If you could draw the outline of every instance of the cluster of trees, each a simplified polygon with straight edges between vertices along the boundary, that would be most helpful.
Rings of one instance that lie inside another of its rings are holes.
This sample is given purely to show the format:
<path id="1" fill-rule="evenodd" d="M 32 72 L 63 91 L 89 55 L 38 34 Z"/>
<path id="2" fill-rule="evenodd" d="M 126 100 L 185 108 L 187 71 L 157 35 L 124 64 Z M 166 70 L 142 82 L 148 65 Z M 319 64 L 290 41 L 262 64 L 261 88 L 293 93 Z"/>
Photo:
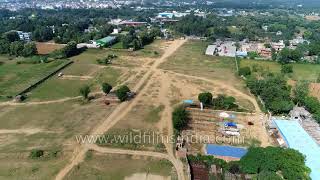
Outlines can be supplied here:
<path id="1" fill-rule="evenodd" d="M 55 10 L 42 10 L 26 9 L 15 12 L 7 12 L 1 9 L 0 34 L 13 30 L 17 30 L 27 32 L 32 32 L 33 39 L 37 41 L 44 41 L 55 40 L 55 42 L 65 44 L 71 41 L 76 41 L 77 43 L 86 42 L 89 40 L 102 38 L 110 34 L 113 30 L 114 26 L 107 23 L 111 18 L 127 18 L 145 21 L 147 21 L 148 17 L 152 16 L 152 12 L 141 11 L 137 12 L 129 8 L 124 8 L 120 9 L 65 9 L 57 11 Z M 88 32 L 83 31 L 89 27 L 94 27 L 92 31 Z M 14 19 L 10 19 L 10 17 L 17 17 Z"/>
<path id="2" fill-rule="evenodd" d="M 121 102 L 126 101 L 128 97 L 128 93 L 132 92 L 131 91 L 128 86 L 122 85 L 124 86 L 120 86 L 115 92 L 116 95 Z M 89 85 L 85 85 L 79 89 L 79 92 L 81 96 L 82 96 L 84 100 L 88 101 L 90 99 L 89 96 L 91 89 Z M 101 89 L 106 95 L 110 93 L 113 87 L 110 84 L 106 83 L 102 83 L 101 85 Z"/>
<path id="3" fill-rule="evenodd" d="M 231 96 L 227 96 L 220 94 L 215 98 L 213 98 L 213 95 L 209 92 L 203 92 L 205 93 L 200 93 L 198 96 L 198 100 L 204 104 L 202 105 L 208 106 L 214 109 L 227 110 L 238 110 L 238 105 L 236 104 L 236 100 L 235 98 Z"/>
<path id="4" fill-rule="evenodd" d="M 17 33 L 18 32 L 12 31 L 10 32 L 4 33 L 0 38 L 0 54 L 8 54 L 14 56 L 22 56 L 27 57 L 32 56 L 37 54 L 37 51 L 36 44 L 32 42 L 28 42 L 20 41 L 20 39 Z"/>
<path id="5" fill-rule="evenodd" d="M 161 37 L 162 35 L 162 34 L 159 28 L 153 28 L 149 31 L 148 30 L 144 30 L 140 32 L 136 32 L 135 29 L 130 29 L 129 33 L 126 35 L 121 37 L 120 40 L 122 44 L 122 48 L 126 49 L 131 48 L 132 48 L 135 50 L 137 50 L 143 48 L 144 46 L 149 44 L 153 42 L 156 37 Z"/>
<path id="6" fill-rule="evenodd" d="M 67 58 L 80 54 L 84 49 L 78 49 L 77 47 L 77 43 L 74 41 L 70 41 L 72 42 L 69 42 L 66 46 L 61 49 L 55 51 L 50 54 L 51 57 L 58 59 L 62 59 Z"/>
<path id="7" fill-rule="evenodd" d="M 314 119 L 319 123 L 320 123 L 320 101 L 315 97 L 309 95 L 309 83 L 305 81 L 302 81 L 298 82 L 294 90 L 294 101 L 299 104 L 306 107 L 309 112 L 314 114 L 313 115 Z"/>
<path id="8" fill-rule="evenodd" d="M 298 18 L 300 17 L 292 17 L 289 12 L 278 10 L 270 10 L 270 15 L 268 16 L 256 14 L 253 16 L 241 16 L 221 17 L 213 14 L 209 15 L 205 18 L 196 16 L 192 14 L 184 17 L 175 25 L 173 27 L 174 30 L 180 33 L 188 35 L 204 36 L 209 37 L 213 40 L 219 38 L 221 39 L 226 38 L 231 38 L 235 40 L 242 40 L 246 38 L 252 40 L 256 40 L 264 38 L 268 38 L 274 41 L 283 40 L 283 39 L 288 40 L 294 37 L 295 33 L 299 33 L 299 27 L 306 27 L 309 25 Z M 268 30 L 266 32 L 261 26 L 268 26 Z M 277 31 L 282 31 L 282 35 L 276 35 Z"/>
<path id="9" fill-rule="evenodd" d="M 257 179 L 270 179 L 274 180 L 289 179 L 310 179 L 309 175 L 311 171 L 305 164 L 305 156 L 298 151 L 293 149 L 287 149 L 279 147 L 268 147 L 264 148 L 260 147 L 250 147 L 246 155 L 241 158 L 240 161 L 235 161 L 227 162 L 223 160 L 212 157 L 214 156 L 196 155 L 189 155 L 188 158 L 189 162 L 193 164 L 202 164 L 206 166 L 209 171 L 211 165 L 215 165 L 223 169 L 223 173 L 227 171 L 233 174 L 252 174 L 257 175 Z"/>
<path id="10" fill-rule="evenodd" d="M 281 176 L 285 179 L 310 179 L 309 175 L 311 171 L 305 164 L 305 156 L 298 151 L 293 149 L 286 149 L 278 147 L 268 147 L 266 148 L 258 147 L 249 148 L 248 153 L 243 157 L 241 159 L 239 163 L 240 171 L 244 173 L 251 174 L 260 174 L 260 176 L 264 175 L 268 175 L 269 178 L 274 179 L 282 179 Z M 267 177 L 263 177 L 267 179 Z"/>
<path id="11" fill-rule="evenodd" d="M 302 52 L 299 48 L 292 50 L 294 49 L 285 48 L 283 49 L 277 54 L 277 58 L 279 62 L 283 64 L 287 64 L 291 62 L 297 62 L 301 61 L 301 60 L 303 57 L 304 56 L 303 51 Z"/>
<path id="12" fill-rule="evenodd" d="M 257 79 L 256 77 L 252 76 L 248 77 L 246 81 L 247 86 L 253 94 L 259 97 L 263 100 L 265 107 L 271 111 L 272 112 L 276 114 L 288 113 L 293 107 L 294 105 L 292 100 L 290 96 L 291 92 L 291 87 L 287 85 L 287 81 L 286 80 L 283 76 L 279 75 L 275 75 L 271 73 L 270 73 L 261 79 Z"/>

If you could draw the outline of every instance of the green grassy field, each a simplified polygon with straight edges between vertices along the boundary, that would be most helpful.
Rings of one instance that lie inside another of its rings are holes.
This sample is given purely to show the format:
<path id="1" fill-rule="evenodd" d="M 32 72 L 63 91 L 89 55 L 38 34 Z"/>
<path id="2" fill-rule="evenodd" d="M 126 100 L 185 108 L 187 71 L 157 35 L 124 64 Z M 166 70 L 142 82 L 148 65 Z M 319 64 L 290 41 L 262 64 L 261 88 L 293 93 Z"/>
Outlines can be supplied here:
<path id="1" fill-rule="evenodd" d="M 161 176 L 164 178 L 171 176 L 176 177 L 175 173 L 172 172 L 173 167 L 169 161 L 165 160 L 150 158 L 140 157 L 133 157 L 129 155 L 121 155 L 103 154 L 99 154 L 94 152 L 90 152 L 87 155 L 86 160 L 77 167 L 70 172 L 65 179 L 70 180 L 85 179 L 90 180 L 103 179 L 122 180 L 133 175 L 138 173 L 143 175 L 144 174 L 148 174 L 149 177 L 154 176 Z"/>
<path id="2" fill-rule="evenodd" d="M 312 64 L 291 64 L 293 67 L 293 73 L 288 76 L 291 79 L 296 81 L 301 80 L 305 80 L 314 81 L 317 79 L 318 75 L 320 72 L 320 65 Z M 244 67 L 247 66 L 251 67 L 255 66 L 259 66 L 266 70 L 268 70 L 275 73 L 280 73 L 281 71 L 281 66 L 279 63 L 271 61 L 251 60 L 241 60 L 240 63 L 240 67 Z"/>
<path id="3" fill-rule="evenodd" d="M 80 96 L 79 89 L 83 86 L 90 83 L 88 82 L 90 81 L 78 80 L 72 80 L 60 79 L 57 77 L 53 77 L 48 80 L 40 85 L 29 93 L 28 94 L 28 100 L 36 101 L 51 100 L 59 99 L 69 97 L 73 97 Z"/>
<path id="4" fill-rule="evenodd" d="M 49 100 L 62 99 L 60 98 L 73 97 L 80 96 L 79 89 L 85 85 L 89 85 L 92 92 L 100 91 L 100 85 L 104 82 L 111 84 L 113 86 L 117 85 L 118 79 L 121 75 L 121 71 L 110 67 L 105 67 L 107 68 L 100 69 L 95 76 L 91 79 L 86 80 L 74 79 L 63 79 L 56 76 L 51 78 L 43 83 L 33 90 L 28 94 L 28 100 L 32 101 Z"/>
<path id="5" fill-rule="evenodd" d="M 15 63 L 19 60 L 17 59 L 13 59 L 15 60 L 5 60 L 3 65 L 0 65 L 0 96 L 13 96 L 17 94 L 17 93 L 36 81 L 49 74 L 59 66 L 60 66 L 67 61 L 61 60 L 59 60 L 48 63 L 34 64 L 17 64 Z"/>
<path id="6" fill-rule="evenodd" d="M 234 58 L 224 57 L 209 56 L 205 55 L 205 51 L 207 47 L 208 43 L 201 41 L 188 41 L 179 49 L 164 63 L 160 65 L 160 68 L 173 71 L 180 73 L 201 77 L 205 77 L 209 79 L 220 80 L 227 84 L 231 85 L 244 92 L 247 93 L 244 82 L 236 75 L 236 68 Z"/>

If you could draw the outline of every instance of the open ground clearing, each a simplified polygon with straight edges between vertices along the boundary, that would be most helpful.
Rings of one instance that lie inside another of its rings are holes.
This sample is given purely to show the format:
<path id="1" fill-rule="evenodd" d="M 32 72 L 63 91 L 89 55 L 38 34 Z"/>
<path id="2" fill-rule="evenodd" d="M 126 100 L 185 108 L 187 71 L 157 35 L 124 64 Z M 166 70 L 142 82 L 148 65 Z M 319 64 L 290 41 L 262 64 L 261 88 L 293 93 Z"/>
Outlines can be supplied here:
<path id="1" fill-rule="evenodd" d="M 38 54 L 42 55 L 46 55 L 51 53 L 52 52 L 56 50 L 62 49 L 65 45 L 47 42 L 37 42 L 36 45 L 38 53 Z"/>
<path id="2" fill-rule="evenodd" d="M 107 106 L 103 103 L 103 97 L 86 104 L 83 103 L 78 95 L 79 88 L 84 84 L 88 84 L 92 86 L 92 91 L 97 92 L 101 92 L 100 87 L 100 83 L 107 82 L 115 86 L 124 83 L 129 85 L 133 89 L 142 77 L 143 78 L 147 69 L 136 67 L 142 64 L 146 67 L 150 67 L 154 61 L 152 58 L 144 56 L 145 52 L 126 52 L 119 56 L 119 59 L 123 58 L 124 63 L 114 64 L 110 66 L 105 66 L 97 65 L 96 58 L 101 58 L 110 53 L 106 50 L 88 50 L 82 54 L 73 58 L 74 63 L 62 71 L 66 76 L 61 78 L 55 76 L 46 81 L 35 89 L 29 94 L 30 102 L 22 103 L 2 103 L 0 113 L 0 138 L 1 144 L 0 151 L 4 157 L 8 157 L 12 153 L 24 154 L 25 159 L 18 163 L 13 163 L 13 167 L 3 168 L 5 172 L 14 172 L 12 173 L 3 173 L 2 177 L 6 179 L 10 178 L 17 179 L 24 174 L 30 174 L 31 179 L 50 179 L 65 165 L 69 158 L 74 156 L 65 155 L 49 159 L 42 159 L 30 160 L 28 157 L 31 150 L 35 148 L 47 151 L 54 149 L 58 149 L 64 154 L 68 154 L 69 150 L 74 150 L 75 141 L 74 136 L 91 132 L 93 127 L 98 127 L 102 120 L 109 116 L 117 105 Z M 153 118 L 159 118 L 161 111 L 161 107 L 150 105 L 150 108 L 145 112 L 147 115 L 145 121 L 158 121 Z M 45 171 L 43 168 L 50 166 L 54 167 Z M 126 61 L 134 65 L 127 66 Z M 12 157 L 11 161 L 18 161 Z M 139 87 L 144 84 L 140 83 Z M 28 175 L 24 178 L 28 179 Z"/>
<path id="3" fill-rule="evenodd" d="M 235 75 L 235 67 L 236 69 L 234 58 L 221 57 L 207 56 L 204 54 L 207 47 L 207 43 L 200 41 L 189 41 L 164 63 L 159 67 L 163 69 L 169 70 L 187 75 L 191 75 L 199 77 L 203 77 L 211 79 L 220 80 L 224 83 L 231 85 L 244 92 L 246 92 L 244 85 L 240 79 Z"/>
<path id="4" fill-rule="evenodd" d="M 15 104 L 0 104 L 0 140 L 2 144 L 0 148 L 0 153 L 16 152 L 28 154 L 32 148 L 40 148 L 45 150 L 58 149 L 62 152 L 71 153 L 67 156 L 59 156 L 59 163 L 60 171 L 50 172 L 57 174 L 56 179 L 61 179 L 66 176 L 71 179 L 84 178 L 87 166 L 94 167 L 95 174 L 91 174 L 86 178 L 104 177 L 120 171 L 116 168 L 109 174 L 105 165 L 101 166 L 96 161 L 102 160 L 108 165 L 124 161 L 120 159 L 112 160 L 103 160 L 103 155 L 99 154 L 93 155 L 91 159 L 87 159 L 87 153 L 91 146 L 77 144 L 74 138 L 75 135 L 97 134 L 127 132 L 135 132 L 154 131 L 169 136 L 173 135 L 172 119 L 171 114 L 175 105 L 186 99 L 192 99 L 196 100 L 199 93 L 205 91 L 211 92 L 216 95 L 223 94 L 234 96 L 240 106 L 252 111 L 261 112 L 254 98 L 250 96 L 244 87 L 244 83 L 235 75 L 233 59 L 208 57 L 203 55 L 206 43 L 198 41 L 175 40 L 177 41 L 158 41 L 154 48 L 160 48 L 163 54 L 160 58 L 152 58 L 143 52 L 128 52 L 103 49 L 90 49 L 79 55 L 72 58 L 74 63 L 62 71 L 67 76 L 60 78 L 55 76 L 46 81 L 30 93 L 30 102 Z M 125 84 L 138 93 L 133 100 L 116 105 L 105 106 L 101 95 L 89 103 L 83 103 L 78 95 L 79 87 L 85 84 L 90 85 L 94 93 L 101 93 L 99 84 L 106 81 L 114 86 Z M 134 147 L 124 144 L 108 147 L 117 148 L 123 148 L 123 154 L 131 154 L 137 151 L 127 150 L 131 149 L 148 150 L 150 156 L 163 158 L 169 160 L 174 165 L 178 179 L 184 179 L 184 164 L 174 156 L 173 144 L 164 142 L 152 146 Z M 98 65 L 96 59 L 105 57 L 114 51 L 118 56 L 111 65 L 106 66 Z M 131 178 L 142 178 L 148 171 L 141 171 L 127 167 L 129 173 L 122 177 Z M 46 172 L 38 171 L 33 175 L 37 180 L 45 176 Z M 265 136 L 261 123 L 256 130 L 260 136 Z M 50 164 L 51 160 L 43 160 L 43 166 Z M 161 63 L 165 70 L 157 68 Z M 170 173 L 159 174 L 165 176 L 170 176 Z M 251 117 L 258 121 L 259 116 Z M 261 145 L 266 146 L 264 138 Z M 153 151 L 166 153 L 160 155 Z M 12 176 L 16 178 L 21 171 Z M 29 132 L 37 128 L 37 132 Z M 110 153 L 109 149 L 106 153 Z"/>
<path id="5" fill-rule="evenodd" d="M 0 149 L 1 160 L 0 167 L 0 177 L 4 179 L 51 179 L 57 174 L 59 170 L 65 166 L 71 156 L 70 150 L 72 149 L 75 143 L 74 136 L 84 133 L 85 134 L 89 132 L 95 124 L 97 124 L 113 110 L 115 106 L 106 106 L 101 102 L 87 104 L 83 105 L 81 101 L 70 101 L 66 102 L 43 105 L 15 106 L 1 107 L 0 118 L 0 140 L 1 144 Z M 33 160 L 28 157 L 30 153 L 31 149 L 42 149 L 48 152 L 56 150 L 59 152 L 57 157 L 34 159 Z"/>
<path id="6" fill-rule="evenodd" d="M 89 151 L 86 156 L 85 161 L 80 164 L 74 169 L 69 173 L 65 179 L 105 179 L 120 180 L 124 179 L 129 180 L 137 180 L 158 179 L 160 180 L 176 178 L 173 166 L 170 162 L 164 159 L 153 158 L 141 156 L 123 155 L 103 154 L 92 151 Z"/>

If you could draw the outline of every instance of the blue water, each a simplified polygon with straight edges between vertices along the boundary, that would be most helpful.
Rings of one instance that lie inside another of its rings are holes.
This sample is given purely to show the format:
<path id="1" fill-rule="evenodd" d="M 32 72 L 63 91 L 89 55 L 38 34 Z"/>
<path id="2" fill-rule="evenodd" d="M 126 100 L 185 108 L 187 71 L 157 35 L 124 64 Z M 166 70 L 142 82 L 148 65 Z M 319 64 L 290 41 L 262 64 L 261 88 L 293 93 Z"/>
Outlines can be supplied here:
<path id="1" fill-rule="evenodd" d="M 211 155 L 224 156 L 232 157 L 236 158 L 240 158 L 244 156 L 247 152 L 247 149 L 243 148 L 228 146 L 223 146 L 212 144 L 208 144 L 206 148 L 207 154 Z"/>
<path id="2" fill-rule="evenodd" d="M 312 138 L 301 126 L 297 121 L 289 120 L 274 120 L 275 123 L 281 133 L 285 139 L 285 140 L 289 147 L 297 150 L 306 156 L 306 164 L 312 171 L 310 175 L 310 177 L 314 180 L 319 180 L 320 178 L 320 148 L 318 145 Z"/>

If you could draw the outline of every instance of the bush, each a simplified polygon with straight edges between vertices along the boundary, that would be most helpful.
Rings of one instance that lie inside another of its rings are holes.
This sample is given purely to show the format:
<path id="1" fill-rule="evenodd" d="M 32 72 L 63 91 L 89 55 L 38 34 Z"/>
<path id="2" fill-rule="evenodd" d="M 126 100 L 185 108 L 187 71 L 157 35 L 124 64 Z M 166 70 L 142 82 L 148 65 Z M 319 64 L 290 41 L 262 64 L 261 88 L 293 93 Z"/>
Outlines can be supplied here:
<path id="1" fill-rule="evenodd" d="M 218 97 L 213 99 L 213 106 L 215 109 L 226 110 L 234 110 L 238 109 L 238 105 L 234 103 L 236 102 L 236 99 L 235 98 L 231 96 L 219 95 L 218 96 Z"/>
<path id="2" fill-rule="evenodd" d="M 242 76 L 247 76 L 251 75 L 251 71 L 250 67 L 243 67 L 239 69 L 239 75 Z"/>
<path id="3" fill-rule="evenodd" d="M 102 85 L 102 90 L 105 94 L 109 94 L 112 89 L 112 86 L 110 84 L 106 83 L 102 83 L 101 87 Z"/>
<path id="4" fill-rule="evenodd" d="M 289 73 L 293 73 L 293 67 L 294 66 L 290 65 L 284 64 L 286 65 L 282 65 L 281 68 L 281 73 L 285 74 Z"/>
<path id="5" fill-rule="evenodd" d="M 212 104 L 212 100 L 213 96 L 210 92 L 203 92 L 205 93 L 200 93 L 198 96 L 198 100 L 204 104 L 205 105 L 210 105 Z"/>
<path id="6" fill-rule="evenodd" d="M 88 99 L 89 94 L 91 91 L 89 86 L 87 85 L 83 86 L 81 89 L 80 87 L 80 91 L 79 89 L 81 95 L 82 95 L 84 99 Z"/>
<path id="7" fill-rule="evenodd" d="M 313 114 L 313 118 L 320 124 L 320 111 L 317 112 Z"/>
<path id="8" fill-rule="evenodd" d="M 125 86 L 122 86 L 118 89 L 116 90 L 116 94 L 118 98 L 121 102 L 125 101 L 127 99 L 127 95 L 130 91 L 130 90 L 127 86 L 123 85 Z"/>
<path id="9" fill-rule="evenodd" d="M 189 114 L 185 109 L 183 106 L 178 106 L 180 107 L 175 108 L 172 114 L 173 124 L 174 128 L 180 132 L 182 130 L 187 126 L 189 118 Z"/>
<path id="10" fill-rule="evenodd" d="M 29 157 L 33 159 L 36 159 L 42 157 L 44 155 L 44 151 L 39 149 L 33 149 L 30 153 Z"/>

